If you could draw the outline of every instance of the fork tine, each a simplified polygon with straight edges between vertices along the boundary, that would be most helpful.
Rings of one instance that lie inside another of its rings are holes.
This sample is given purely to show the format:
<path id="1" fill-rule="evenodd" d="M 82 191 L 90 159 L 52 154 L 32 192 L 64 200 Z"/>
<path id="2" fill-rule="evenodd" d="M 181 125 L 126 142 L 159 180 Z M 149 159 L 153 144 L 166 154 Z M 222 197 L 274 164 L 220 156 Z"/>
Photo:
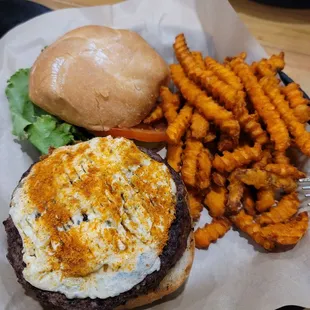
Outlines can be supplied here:
<path id="1" fill-rule="evenodd" d="M 306 178 L 303 178 L 299 179 L 299 182 L 302 183 L 306 182 L 310 182 L 310 177 Z"/>
<path id="2" fill-rule="evenodd" d="M 310 197 L 310 192 L 309 194 L 305 194 L 305 197 Z"/>
<path id="3" fill-rule="evenodd" d="M 310 186 L 303 186 L 302 189 L 305 190 L 309 190 L 310 188 Z"/>

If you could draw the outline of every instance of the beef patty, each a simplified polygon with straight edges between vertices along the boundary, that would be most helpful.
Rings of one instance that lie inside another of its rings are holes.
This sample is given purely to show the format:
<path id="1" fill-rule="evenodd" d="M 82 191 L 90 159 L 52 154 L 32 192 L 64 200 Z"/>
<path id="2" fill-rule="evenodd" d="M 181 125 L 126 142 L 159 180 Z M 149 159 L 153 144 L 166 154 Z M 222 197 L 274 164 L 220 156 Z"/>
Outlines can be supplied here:
<path id="1" fill-rule="evenodd" d="M 7 258 L 14 269 L 18 279 L 25 289 L 29 289 L 35 292 L 37 299 L 44 305 L 52 306 L 67 310 L 71 309 L 80 310 L 106 310 L 113 309 L 120 305 L 125 304 L 128 300 L 147 293 L 155 289 L 159 284 L 168 272 L 180 258 L 186 249 L 188 236 L 191 230 L 191 221 L 187 204 L 186 193 L 185 187 L 179 175 L 157 154 L 144 148 L 139 148 L 153 159 L 167 165 L 169 169 L 176 186 L 177 192 L 177 197 L 175 217 L 169 231 L 169 238 L 160 257 L 161 264 L 160 269 L 146 276 L 145 279 L 128 291 L 122 293 L 117 296 L 104 299 L 97 298 L 93 299 L 88 298 L 80 299 L 76 298 L 72 299 L 68 299 L 64 294 L 56 292 L 44 291 L 33 286 L 24 279 L 23 272 L 25 265 L 23 261 L 23 247 L 22 240 L 10 216 L 4 223 L 5 229 L 7 233 L 8 249 Z M 31 169 L 31 166 L 28 171 L 23 174 L 22 179 L 28 175 Z"/>

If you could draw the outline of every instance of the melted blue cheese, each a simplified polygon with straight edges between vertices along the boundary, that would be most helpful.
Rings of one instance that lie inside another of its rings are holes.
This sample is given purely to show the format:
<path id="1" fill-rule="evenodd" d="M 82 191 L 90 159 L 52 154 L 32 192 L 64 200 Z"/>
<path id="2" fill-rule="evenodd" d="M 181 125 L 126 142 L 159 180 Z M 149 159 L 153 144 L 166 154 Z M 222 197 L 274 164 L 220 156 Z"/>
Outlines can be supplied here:
<path id="1" fill-rule="evenodd" d="M 166 166 L 153 160 L 136 148 L 132 142 L 123 138 L 115 139 L 108 138 L 96 138 L 84 143 L 57 149 L 45 160 L 35 165 L 13 194 L 10 213 L 23 241 L 23 259 L 26 265 L 23 272 L 24 278 L 32 285 L 40 289 L 63 293 L 68 298 L 103 298 L 113 297 L 129 290 L 139 283 L 148 275 L 160 269 L 160 255 L 167 239 L 170 226 L 174 218 L 176 189 L 175 184 Z M 80 258 L 88 257 L 87 261 L 82 261 L 81 266 L 77 266 L 78 258 L 73 255 L 79 246 L 81 247 Z M 63 245 L 68 242 L 68 247 Z"/>

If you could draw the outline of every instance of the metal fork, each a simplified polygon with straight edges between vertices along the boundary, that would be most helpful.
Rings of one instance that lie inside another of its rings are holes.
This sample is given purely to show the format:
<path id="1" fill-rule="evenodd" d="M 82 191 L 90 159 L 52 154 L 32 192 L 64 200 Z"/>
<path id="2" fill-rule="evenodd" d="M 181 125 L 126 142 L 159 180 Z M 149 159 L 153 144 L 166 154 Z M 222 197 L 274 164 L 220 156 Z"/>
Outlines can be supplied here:
<path id="1" fill-rule="evenodd" d="M 302 186 L 302 190 L 305 191 L 310 190 L 310 185 L 307 185 L 307 183 L 310 183 L 310 177 L 305 178 L 299 179 L 299 182 Z M 306 196 L 304 197 L 310 197 L 310 193 L 305 192 L 307 193 L 303 194 Z M 308 202 L 307 205 L 310 206 L 310 202 Z"/>

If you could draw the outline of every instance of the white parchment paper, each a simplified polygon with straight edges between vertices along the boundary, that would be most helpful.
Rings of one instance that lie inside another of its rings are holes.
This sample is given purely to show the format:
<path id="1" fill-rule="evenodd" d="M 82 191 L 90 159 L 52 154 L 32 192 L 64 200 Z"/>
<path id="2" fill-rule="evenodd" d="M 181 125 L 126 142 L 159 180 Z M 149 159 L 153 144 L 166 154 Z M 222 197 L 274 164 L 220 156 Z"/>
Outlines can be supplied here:
<path id="1" fill-rule="evenodd" d="M 61 35 L 70 30 L 79 26 L 91 24 L 105 25 L 117 28 L 128 28 L 138 32 L 169 62 L 174 62 L 172 46 L 175 37 L 179 32 L 184 32 L 191 48 L 200 50 L 221 60 L 226 56 L 246 51 L 250 61 L 266 56 L 264 50 L 248 32 L 226 0 L 132 0 L 117 5 L 55 11 L 33 19 L 13 29 L 0 40 L 0 207 L 0 218 L 1 222 L 7 218 L 9 208 L 10 196 L 20 177 L 33 161 L 38 160 L 38 153 L 27 141 L 19 142 L 11 133 L 11 124 L 8 104 L 4 94 L 7 79 L 18 69 L 31 66 L 43 47 L 51 43 Z M 268 254 L 257 249 L 236 231 L 231 230 L 225 237 L 210 247 L 208 251 L 197 251 L 193 268 L 187 284 L 182 290 L 164 303 L 153 304 L 152 309 L 189 309 L 254 310 L 275 309 L 283 305 L 294 304 L 310 307 L 310 237 L 306 236 L 294 249 L 286 253 Z M 6 259 L 6 238 L 4 230 L 1 224 L 0 231 L 0 310 L 22 309 L 33 310 L 40 309 L 39 305 L 32 297 L 28 296 L 17 282 L 13 270 Z M 201 223 L 208 218 L 204 216 Z"/>

